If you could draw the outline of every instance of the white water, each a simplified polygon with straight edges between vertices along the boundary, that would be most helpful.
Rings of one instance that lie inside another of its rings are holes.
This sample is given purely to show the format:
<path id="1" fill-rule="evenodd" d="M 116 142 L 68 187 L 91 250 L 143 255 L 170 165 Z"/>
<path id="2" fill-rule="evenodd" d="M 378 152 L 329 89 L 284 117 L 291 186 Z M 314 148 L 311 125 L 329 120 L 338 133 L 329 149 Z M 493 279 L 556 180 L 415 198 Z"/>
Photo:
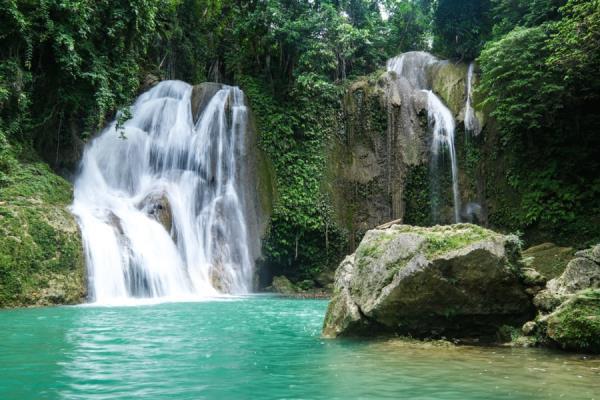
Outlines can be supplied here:
<path id="1" fill-rule="evenodd" d="M 91 299 L 98 303 L 119 303 L 134 298 L 188 299 L 216 295 L 220 293 L 246 293 L 251 290 L 253 267 L 249 249 L 246 220 L 241 202 L 238 157 L 242 149 L 247 121 L 247 113 L 242 92 L 238 88 L 225 86 L 211 98 L 194 125 L 191 107 L 192 86 L 178 81 L 164 81 L 140 96 L 132 108 L 132 118 L 124 124 L 122 132 L 117 131 L 116 122 L 112 123 L 86 147 L 81 166 L 81 171 L 75 183 L 75 199 L 71 210 L 78 218 L 84 241 Z M 170 209 L 172 222 L 170 230 L 158 221 L 158 216 Z"/>
<path id="2" fill-rule="evenodd" d="M 428 119 L 433 135 L 431 152 L 436 163 L 442 149 L 448 149 L 451 166 L 452 185 L 455 222 L 460 222 L 460 196 L 458 182 L 458 170 L 454 140 L 455 122 L 451 112 L 431 90 L 425 90 L 428 97 Z"/>
<path id="3" fill-rule="evenodd" d="M 426 69 L 428 65 L 432 64 L 438 61 L 438 59 L 429 53 L 425 52 L 416 51 L 404 53 L 387 61 L 387 71 L 394 71 L 399 76 L 401 76 L 407 79 L 414 89 L 419 90 L 428 89 Z"/>
<path id="4" fill-rule="evenodd" d="M 475 114 L 472 104 L 472 88 L 473 84 L 474 62 L 471 62 L 468 68 L 467 79 L 467 97 L 465 107 L 465 112 L 464 119 L 465 129 L 467 133 L 473 133 L 477 135 L 479 132 L 479 122 Z"/>
<path id="5" fill-rule="evenodd" d="M 436 166 L 443 155 L 443 150 L 447 149 L 450 157 L 452 182 L 454 221 L 460 223 L 460 196 L 456 155 L 454 140 L 455 134 L 455 121 L 451 111 L 446 107 L 442 101 L 430 88 L 427 78 L 427 67 L 439 61 L 436 57 L 426 52 L 406 52 L 387 61 L 387 71 L 394 71 L 397 75 L 406 78 L 414 90 L 422 91 L 427 94 L 428 119 L 433 138 L 431 144 L 432 163 Z"/>

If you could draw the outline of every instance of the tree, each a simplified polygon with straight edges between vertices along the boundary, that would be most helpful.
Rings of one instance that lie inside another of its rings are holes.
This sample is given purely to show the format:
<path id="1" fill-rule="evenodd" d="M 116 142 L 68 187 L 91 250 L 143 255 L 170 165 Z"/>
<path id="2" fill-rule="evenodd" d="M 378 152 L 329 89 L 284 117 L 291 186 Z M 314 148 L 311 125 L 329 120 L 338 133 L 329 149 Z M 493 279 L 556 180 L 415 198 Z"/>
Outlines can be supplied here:
<path id="1" fill-rule="evenodd" d="M 433 18 L 434 50 L 447 57 L 470 60 L 477 56 L 491 32 L 490 5 L 490 0 L 438 0 L 434 8 Z"/>

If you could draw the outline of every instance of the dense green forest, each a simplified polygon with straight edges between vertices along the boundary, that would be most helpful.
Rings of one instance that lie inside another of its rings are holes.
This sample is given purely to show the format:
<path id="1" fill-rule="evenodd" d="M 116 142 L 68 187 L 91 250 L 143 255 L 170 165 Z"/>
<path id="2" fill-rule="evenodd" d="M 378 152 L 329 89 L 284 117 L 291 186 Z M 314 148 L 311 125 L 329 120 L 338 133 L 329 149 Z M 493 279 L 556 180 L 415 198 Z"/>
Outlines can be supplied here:
<path id="1" fill-rule="evenodd" d="M 600 239 L 600 134 L 600 0 L 128 0 L 1 0 L 0 17 L 0 189 L 10 186 L 22 164 L 41 156 L 54 170 L 67 177 L 75 171 L 81 144 L 94 135 L 150 81 L 158 79 L 179 79 L 192 83 L 215 81 L 238 85 L 245 91 L 254 113 L 262 147 L 271 160 L 276 178 L 277 195 L 264 252 L 266 263 L 299 279 L 314 277 L 325 267 L 336 264 L 348 249 L 348 233 L 337 224 L 327 190 L 323 190 L 327 144 L 341 129 L 341 95 L 354 79 L 383 69 L 388 58 L 410 50 L 425 50 L 454 61 L 477 61 L 480 77 L 476 105 L 491 115 L 498 144 L 493 153 L 507 165 L 507 181 L 518 200 L 506 203 L 505 212 L 490 219 L 492 226 L 509 231 L 539 231 L 558 242 L 582 247 Z"/>

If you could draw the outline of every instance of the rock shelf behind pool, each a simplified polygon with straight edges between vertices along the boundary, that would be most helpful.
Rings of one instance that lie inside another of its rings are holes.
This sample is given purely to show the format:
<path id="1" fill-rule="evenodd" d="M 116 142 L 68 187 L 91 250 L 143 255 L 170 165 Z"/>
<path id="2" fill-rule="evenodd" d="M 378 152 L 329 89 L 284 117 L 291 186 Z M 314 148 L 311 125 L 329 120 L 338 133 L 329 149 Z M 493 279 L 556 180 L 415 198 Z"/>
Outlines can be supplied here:
<path id="1" fill-rule="evenodd" d="M 516 237 L 502 235 L 471 224 L 457 224 L 449 226 L 437 226 L 429 228 L 400 225 L 368 231 L 354 254 L 346 258 L 337 270 L 333 296 L 325 318 L 323 333 L 325 337 L 350 336 L 368 336 L 392 334 L 426 337 L 478 338 L 493 337 L 500 326 L 521 324 L 533 315 L 533 307 L 521 279 L 518 242 Z"/>

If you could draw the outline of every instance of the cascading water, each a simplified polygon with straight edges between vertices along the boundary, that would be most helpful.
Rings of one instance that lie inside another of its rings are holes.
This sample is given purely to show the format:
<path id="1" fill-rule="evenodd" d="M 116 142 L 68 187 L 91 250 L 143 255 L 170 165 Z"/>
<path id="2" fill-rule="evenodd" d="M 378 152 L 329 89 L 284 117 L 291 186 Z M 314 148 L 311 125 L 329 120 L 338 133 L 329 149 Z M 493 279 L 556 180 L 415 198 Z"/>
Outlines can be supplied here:
<path id="1" fill-rule="evenodd" d="M 419 90 L 428 89 L 427 77 L 426 70 L 427 66 L 432 64 L 439 60 L 428 52 L 415 51 L 404 53 L 387 61 L 387 71 L 394 71 L 399 76 L 406 78 L 413 88 Z"/>
<path id="2" fill-rule="evenodd" d="M 465 127 L 465 132 L 477 135 L 479 132 L 479 122 L 475 114 L 472 104 L 472 90 L 473 82 L 474 66 L 475 66 L 474 62 L 471 62 L 468 68 L 467 77 L 467 97 L 465 107 L 464 121 Z"/>
<path id="3" fill-rule="evenodd" d="M 426 93 L 427 97 L 428 121 L 433 135 L 431 147 L 433 179 L 437 180 L 437 166 L 441 157 L 443 157 L 444 149 L 448 149 L 451 167 L 454 218 L 455 222 L 460 222 L 460 196 L 458 178 L 458 171 L 454 141 L 455 129 L 455 121 L 451 111 L 445 106 L 441 100 L 430 88 L 427 77 L 427 68 L 439 60 L 427 52 L 408 52 L 387 61 L 387 71 L 394 71 L 397 75 L 406 79 L 415 91 L 420 91 Z M 434 217 L 436 213 L 434 209 Z"/>
<path id="4" fill-rule="evenodd" d="M 455 222 L 460 222 L 460 196 L 458 182 L 458 170 L 454 140 L 455 122 L 451 112 L 431 90 L 423 90 L 427 93 L 428 105 L 428 119 L 433 133 L 431 150 L 433 158 L 432 163 L 437 164 L 442 149 L 447 147 L 449 154 L 451 167 L 452 185 L 454 209 L 454 216 Z"/>
<path id="5" fill-rule="evenodd" d="M 194 123 L 191 105 L 192 86 L 180 81 L 164 81 L 140 96 L 132 108 L 132 117 L 120 128 L 115 121 L 87 146 L 75 186 L 73 213 L 77 216 L 84 240 L 91 298 L 100 303 L 117 302 L 133 298 L 185 298 L 215 295 L 219 293 L 247 293 L 251 288 L 253 268 L 239 176 L 239 155 L 243 150 L 247 116 L 243 93 L 236 87 L 222 86 L 208 102 Z"/>

